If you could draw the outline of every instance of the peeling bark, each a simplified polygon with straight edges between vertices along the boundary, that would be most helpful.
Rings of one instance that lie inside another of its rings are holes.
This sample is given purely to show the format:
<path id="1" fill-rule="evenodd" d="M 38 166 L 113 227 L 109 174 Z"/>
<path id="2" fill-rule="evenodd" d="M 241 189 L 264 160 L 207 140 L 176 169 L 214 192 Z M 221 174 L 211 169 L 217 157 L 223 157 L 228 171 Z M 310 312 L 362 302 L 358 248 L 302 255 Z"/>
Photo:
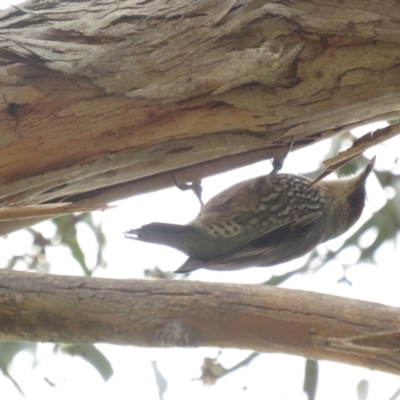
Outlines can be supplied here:
<path id="1" fill-rule="evenodd" d="M 195 166 L 197 172 L 188 179 L 197 179 L 225 168 L 228 159 L 230 169 L 239 164 L 234 155 L 257 154 L 269 157 L 285 148 L 293 136 L 295 149 L 346 131 L 361 123 L 399 118 L 400 58 L 399 11 L 397 1 L 378 2 L 371 0 L 348 3 L 335 1 L 311 2 L 236 0 L 191 2 L 186 0 L 137 2 L 129 0 L 114 2 L 32 1 L 0 13 L 0 124 L 1 132 L 0 163 L 2 183 L 0 197 L 3 205 L 33 205 L 67 198 L 88 202 L 106 193 L 105 197 L 127 197 L 141 190 L 150 190 L 171 185 L 169 171 L 190 175 L 184 168 Z M 10 224 L 2 222 L 1 232 L 9 231 Z"/>

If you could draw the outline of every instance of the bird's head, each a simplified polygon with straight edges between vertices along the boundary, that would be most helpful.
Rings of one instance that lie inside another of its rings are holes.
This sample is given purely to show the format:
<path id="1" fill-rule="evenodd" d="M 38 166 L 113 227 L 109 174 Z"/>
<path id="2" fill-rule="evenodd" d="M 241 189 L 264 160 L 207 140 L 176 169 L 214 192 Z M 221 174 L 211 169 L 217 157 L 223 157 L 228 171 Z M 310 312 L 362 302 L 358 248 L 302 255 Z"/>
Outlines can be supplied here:
<path id="1" fill-rule="evenodd" d="M 374 156 L 364 170 L 353 176 L 339 179 L 322 181 L 318 184 L 328 193 L 331 202 L 332 216 L 331 220 L 333 225 L 332 228 L 333 232 L 331 237 L 336 237 L 348 230 L 360 217 L 365 204 L 366 194 L 365 184 L 367 179 L 373 168 L 375 163 L 375 158 Z"/>

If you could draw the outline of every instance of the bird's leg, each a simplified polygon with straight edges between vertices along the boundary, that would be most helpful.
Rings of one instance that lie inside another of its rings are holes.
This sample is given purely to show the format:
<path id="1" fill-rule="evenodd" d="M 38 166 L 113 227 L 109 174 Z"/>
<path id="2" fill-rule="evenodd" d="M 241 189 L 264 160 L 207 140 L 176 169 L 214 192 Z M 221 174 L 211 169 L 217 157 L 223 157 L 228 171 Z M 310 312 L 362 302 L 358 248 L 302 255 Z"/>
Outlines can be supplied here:
<path id="1" fill-rule="evenodd" d="M 284 161 L 290 152 L 292 148 L 294 140 L 294 136 L 292 136 L 290 143 L 287 149 L 284 153 L 277 157 L 273 158 L 272 163 L 273 169 L 270 173 L 271 176 L 275 175 L 282 169 Z"/>
<path id="2" fill-rule="evenodd" d="M 190 190 L 192 190 L 198 199 L 203 208 L 204 204 L 202 200 L 202 189 L 201 180 L 197 180 L 192 182 L 186 183 L 178 183 L 173 172 L 171 173 L 173 181 L 176 187 L 183 191 Z"/>

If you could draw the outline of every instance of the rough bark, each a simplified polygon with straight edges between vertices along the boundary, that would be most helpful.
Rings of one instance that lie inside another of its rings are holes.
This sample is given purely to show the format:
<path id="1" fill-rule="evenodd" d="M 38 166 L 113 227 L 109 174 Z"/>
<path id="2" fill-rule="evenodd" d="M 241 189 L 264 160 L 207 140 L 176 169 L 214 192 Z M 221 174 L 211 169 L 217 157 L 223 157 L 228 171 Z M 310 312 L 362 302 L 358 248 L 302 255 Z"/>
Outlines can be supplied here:
<path id="1" fill-rule="evenodd" d="M 241 348 L 264 352 L 281 352 L 300 355 L 310 358 L 337 361 L 398 374 L 400 373 L 400 357 L 398 352 L 400 309 L 367 302 L 308 292 L 251 285 L 219 284 L 190 281 L 115 280 L 48 275 L 0 270 L 0 339 L 19 341 L 45 341 L 83 343 L 107 342 L 116 344 L 158 347 L 189 347 L 208 346 Z"/>
<path id="2" fill-rule="evenodd" d="M 135 193 L 172 185 L 169 171 L 175 170 L 179 180 L 196 179 L 222 169 L 232 168 L 244 160 L 271 157 L 294 137 L 296 148 L 348 130 L 360 123 L 399 117 L 400 59 L 399 9 L 396 1 L 359 0 L 348 3 L 334 0 L 311 2 L 306 1 L 208 0 L 195 2 L 186 0 L 137 2 L 129 1 L 33 2 L 5 11 L 0 16 L 0 127 L 1 131 L 0 166 L 2 181 L 0 196 L 3 205 L 29 205 L 69 198 L 73 202 L 95 202 L 126 197 Z M 10 223 L 3 222 L 0 229 L 3 234 L 10 230 Z M 196 166 L 185 175 L 182 168 Z M 213 159 L 212 168 L 206 165 Z"/>

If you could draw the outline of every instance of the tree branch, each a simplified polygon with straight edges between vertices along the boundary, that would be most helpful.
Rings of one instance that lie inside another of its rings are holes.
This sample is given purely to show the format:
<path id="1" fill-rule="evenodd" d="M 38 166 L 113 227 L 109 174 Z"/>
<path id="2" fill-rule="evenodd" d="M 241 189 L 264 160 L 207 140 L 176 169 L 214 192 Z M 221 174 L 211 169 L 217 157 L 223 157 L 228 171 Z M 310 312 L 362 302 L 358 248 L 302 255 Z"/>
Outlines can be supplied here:
<path id="1" fill-rule="evenodd" d="M 80 1 L 33 1 L 0 12 L 0 131 L 1 206 L 35 205 L 73 196 L 77 201 L 97 196 L 116 197 L 109 192 L 116 187 L 122 196 L 133 191 L 153 190 L 170 184 L 169 172 L 214 161 L 263 148 L 285 146 L 293 136 L 297 148 L 340 133 L 363 122 L 399 117 L 398 104 L 400 85 L 396 78 L 400 65 L 398 12 L 396 2 L 364 1 L 358 5 L 328 1 L 279 3 L 247 0 L 194 2 L 182 0 L 152 2 Z M 7 223 L 1 227 L 2 232 L 9 231 L 13 224 Z M 231 157 L 230 162 L 235 166 L 238 159 Z M 167 179 L 159 178 L 166 173 Z"/>
<path id="2" fill-rule="evenodd" d="M 400 374 L 400 356 L 398 352 L 398 342 L 400 338 L 400 310 L 396 308 L 362 301 L 309 292 L 262 286 L 208 283 L 191 281 L 116 280 L 49 275 L 0 270 L 0 316 L 0 340 L 65 342 L 84 343 L 105 342 L 114 344 L 159 347 L 189 347 L 206 346 L 243 348 L 263 352 L 281 352 L 305 356 L 309 358 L 337 361 L 393 373 Z"/>

